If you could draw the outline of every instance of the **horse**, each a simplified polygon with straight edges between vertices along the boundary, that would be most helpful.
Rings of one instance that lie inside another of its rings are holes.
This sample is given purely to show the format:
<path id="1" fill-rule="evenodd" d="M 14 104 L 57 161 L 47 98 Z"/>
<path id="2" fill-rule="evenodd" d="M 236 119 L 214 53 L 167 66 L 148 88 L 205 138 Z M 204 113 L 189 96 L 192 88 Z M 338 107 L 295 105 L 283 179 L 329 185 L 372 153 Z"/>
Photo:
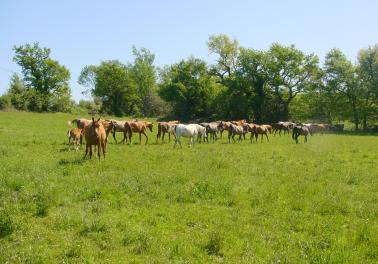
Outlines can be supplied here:
<path id="1" fill-rule="evenodd" d="M 272 125 L 264 124 L 262 125 L 260 125 L 266 127 L 270 135 L 271 133 L 272 135 L 272 128 L 273 130 Z"/>
<path id="2" fill-rule="evenodd" d="M 232 124 L 241 126 L 246 123 L 248 122 L 244 119 L 241 120 L 231 121 L 230 121 Z"/>
<path id="3" fill-rule="evenodd" d="M 239 135 L 239 137 L 238 141 L 240 141 L 242 140 L 242 136 L 244 136 L 244 131 L 243 127 L 239 125 L 235 125 L 231 123 L 228 127 L 228 138 L 230 144 L 230 142 L 231 136 L 233 140 L 235 143 L 235 135 Z"/>
<path id="4" fill-rule="evenodd" d="M 208 123 L 206 127 L 206 132 L 208 136 L 210 133 L 210 140 L 212 140 L 213 144 L 217 138 L 217 132 L 220 131 L 221 126 L 220 123 L 216 122 L 210 122 L 212 123 Z"/>
<path id="5" fill-rule="evenodd" d="M 292 127 L 292 123 L 288 122 L 280 122 L 282 121 L 279 122 L 274 125 L 274 135 L 276 135 L 277 131 L 279 131 L 279 135 L 281 135 L 281 131 L 284 131 L 284 136 L 287 132 L 288 135 L 291 127 Z"/>
<path id="6" fill-rule="evenodd" d="M 204 133 L 205 136 L 206 134 L 206 129 L 201 126 L 197 124 L 192 124 L 186 125 L 182 124 L 178 124 L 174 126 L 174 131 L 176 138 L 174 146 L 174 149 L 176 146 L 178 142 L 180 146 L 182 149 L 181 138 L 182 137 L 186 137 L 190 138 L 190 145 L 193 146 L 194 146 L 195 141 L 200 129 L 200 133 Z"/>
<path id="7" fill-rule="evenodd" d="M 117 141 L 115 136 L 116 132 L 122 132 L 123 134 L 123 138 L 119 143 L 123 143 L 127 142 L 127 131 L 125 127 L 126 120 L 110 120 L 111 124 L 111 130 L 113 138 L 117 145 L 118 142 Z"/>
<path id="8" fill-rule="evenodd" d="M 216 121 L 217 125 L 218 123 L 218 128 L 220 133 L 220 137 L 222 140 L 222 135 L 224 130 L 227 130 L 224 128 L 225 124 L 225 123 L 229 123 L 230 122 L 220 121 Z"/>
<path id="9" fill-rule="evenodd" d="M 244 125 L 243 123 L 243 128 L 244 132 L 243 136 L 245 140 L 245 133 L 246 135 L 249 131 L 251 133 L 250 140 L 251 144 L 254 136 L 255 131 L 254 129 L 256 125 L 252 123 L 245 123 Z"/>
<path id="10" fill-rule="evenodd" d="M 112 124 L 111 120 L 101 120 L 99 121 L 103 124 L 106 134 L 106 143 L 108 140 L 108 136 L 110 132 L 111 132 L 113 128 L 113 124 Z"/>
<path id="11" fill-rule="evenodd" d="M 85 159 L 87 155 L 89 149 L 90 158 L 92 158 L 92 145 L 98 146 L 97 147 L 98 157 L 100 160 L 100 153 L 102 149 L 102 152 L 105 159 L 106 147 L 106 133 L 104 127 L 102 123 L 99 118 L 96 122 L 92 116 L 92 122 L 84 128 L 84 133 L 86 141 L 86 151 L 84 156 L 83 159 Z"/>
<path id="12" fill-rule="evenodd" d="M 169 144 L 170 142 L 170 135 L 172 134 L 174 135 L 173 127 L 180 122 L 176 120 L 175 121 L 161 122 L 158 123 L 158 132 L 156 138 L 156 144 L 157 144 L 160 137 L 162 137 L 162 141 L 164 144 L 164 138 L 166 133 L 168 133 L 169 139 Z"/>
<path id="13" fill-rule="evenodd" d="M 146 141 L 145 144 L 149 143 L 148 142 L 148 137 L 146 133 L 146 129 L 148 128 L 152 133 L 153 131 L 153 126 L 152 122 L 142 121 L 128 121 L 126 122 L 125 123 L 125 129 L 127 132 L 129 139 L 129 144 L 131 144 L 132 133 L 139 133 L 140 145 L 141 143 L 141 134 L 142 134 L 146 137 Z"/>
<path id="14" fill-rule="evenodd" d="M 197 129 L 198 132 L 197 137 L 200 143 L 202 138 L 203 137 L 205 143 L 206 141 L 208 142 L 206 129 L 207 128 L 202 125 L 198 124 L 193 124 L 196 125 Z"/>
<path id="15" fill-rule="evenodd" d="M 261 135 L 261 142 L 263 141 L 263 137 L 265 134 L 267 141 L 269 141 L 268 134 L 268 128 L 266 126 L 262 125 L 255 125 L 254 128 L 253 128 L 256 141 L 257 143 L 258 136 Z M 252 142 L 252 137 L 251 140 Z"/>
<path id="16" fill-rule="evenodd" d="M 73 144 L 76 151 L 79 149 L 80 143 L 81 141 L 82 143 L 82 135 L 83 129 L 77 128 L 73 128 L 67 132 L 69 148 L 68 150 L 72 149 L 71 148 L 71 139 L 73 140 L 72 144 Z"/>
<path id="17" fill-rule="evenodd" d="M 312 133 L 311 131 L 307 126 L 297 125 L 293 127 L 292 138 L 292 139 L 296 141 L 297 145 L 298 143 L 298 137 L 301 135 L 303 135 L 305 138 L 304 142 L 306 143 L 307 141 L 307 137 L 309 133 L 312 137 Z"/>
<path id="18" fill-rule="evenodd" d="M 85 126 L 89 125 L 92 121 L 88 119 L 82 118 L 78 119 L 76 119 L 69 121 L 68 122 L 69 125 L 75 124 L 78 127 L 76 128 L 84 129 Z"/>

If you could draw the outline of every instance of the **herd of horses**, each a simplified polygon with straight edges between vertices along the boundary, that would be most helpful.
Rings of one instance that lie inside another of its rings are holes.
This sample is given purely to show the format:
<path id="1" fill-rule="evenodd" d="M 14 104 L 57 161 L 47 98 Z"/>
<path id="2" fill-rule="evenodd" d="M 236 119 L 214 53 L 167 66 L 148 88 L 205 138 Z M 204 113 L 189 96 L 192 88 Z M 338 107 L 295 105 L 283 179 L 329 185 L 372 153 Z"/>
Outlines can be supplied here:
<path id="1" fill-rule="evenodd" d="M 214 143 L 217 139 L 222 137 L 224 131 L 228 131 L 228 143 L 245 140 L 248 133 L 250 133 L 250 142 L 257 141 L 259 136 L 262 143 L 264 136 L 268 142 L 269 140 L 268 134 L 278 135 L 292 133 L 292 138 L 297 144 L 299 136 L 304 136 L 304 142 L 307 142 L 307 136 L 316 133 L 323 133 L 332 129 L 332 126 L 325 124 L 312 124 L 288 122 L 280 122 L 272 124 L 264 124 L 260 125 L 246 122 L 246 120 L 228 121 L 218 121 L 206 123 L 192 124 L 182 124 L 177 120 L 165 122 L 157 122 L 158 130 L 156 138 L 156 145 L 161 138 L 163 144 L 166 133 L 170 143 L 171 134 L 175 139 L 174 148 L 178 145 L 182 148 L 181 137 L 186 137 L 190 139 L 190 145 L 193 146 L 196 141 L 202 142 L 209 142 L 209 140 Z M 85 138 L 86 148 L 84 159 L 89 152 L 90 159 L 92 156 L 92 146 L 97 147 L 97 152 L 99 159 L 102 153 L 105 159 L 106 147 L 109 134 L 112 133 L 113 138 L 116 143 L 123 143 L 127 142 L 131 143 L 133 133 L 139 133 L 139 143 L 141 144 L 142 134 L 146 137 L 145 145 L 148 141 L 147 130 L 153 133 L 153 122 L 145 121 L 132 120 L 128 121 L 96 119 L 92 118 L 91 120 L 83 118 L 74 120 L 67 122 L 71 125 L 76 125 L 76 127 L 68 131 L 69 150 L 72 144 L 77 151 Z M 116 140 L 116 132 L 123 134 L 123 139 L 119 142 Z"/>

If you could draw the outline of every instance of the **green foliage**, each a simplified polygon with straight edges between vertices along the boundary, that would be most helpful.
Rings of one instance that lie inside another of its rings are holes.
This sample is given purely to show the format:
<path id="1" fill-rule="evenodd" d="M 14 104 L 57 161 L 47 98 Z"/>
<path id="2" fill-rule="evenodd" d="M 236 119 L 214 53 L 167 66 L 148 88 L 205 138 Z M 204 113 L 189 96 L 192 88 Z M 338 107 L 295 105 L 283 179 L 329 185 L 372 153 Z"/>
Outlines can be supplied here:
<path id="1" fill-rule="evenodd" d="M 9 95 L 7 94 L 5 94 L 0 96 L 0 110 L 5 110 L 11 108 L 11 99 Z"/>
<path id="2" fill-rule="evenodd" d="M 128 115 L 156 116 L 169 113 L 164 103 L 157 95 L 156 70 L 153 64 L 155 55 L 145 48 L 139 49 L 133 48 L 133 54 L 135 57 L 134 63 L 126 65 L 117 60 L 111 61 L 104 61 L 98 66 L 88 66 L 84 67 L 79 77 L 78 82 L 87 88 L 86 92 L 98 98 L 101 102 L 101 111 L 109 114 L 113 114 L 117 116 Z"/>
<path id="3" fill-rule="evenodd" d="M 14 47 L 15 55 L 13 59 L 22 69 L 23 79 L 13 76 L 11 82 L 11 87 L 9 92 L 13 98 L 12 103 L 16 109 L 35 111 L 57 111 L 66 112 L 70 110 L 70 91 L 68 82 L 70 78 L 70 73 L 68 69 L 58 63 L 59 62 L 50 58 L 50 49 L 46 48 L 41 48 L 37 42 L 32 45 L 28 44 Z"/>
<path id="4" fill-rule="evenodd" d="M 214 102 L 221 89 L 221 87 L 209 73 L 208 67 L 204 61 L 192 57 L 187 60 L 183 60 L 165 69 L 161 76 L 162 81 L 160 86 L 159 95 L 166 101 L 172 104 L 174 114 L 185 120 L 191 120 L 199 118 L 207 118 L 210 116 L 215 114 L 214 110 Z"/>
<path id="5" fill-rule="evenodd" d="M 82 71 L 79 78 L 79 84 L 90 87 L 92 94 L 100 99 L 102 104 L 102 112 L 109 113 L 119 116 L 126 114 L 130 115 L 139 113 L 140 98 L 138 97 L 134 80 L 132 79 L 130 67 L 127 66 L 116 60 L 111 61 L 104 61 L 98 66 L 86 66 Z"/>

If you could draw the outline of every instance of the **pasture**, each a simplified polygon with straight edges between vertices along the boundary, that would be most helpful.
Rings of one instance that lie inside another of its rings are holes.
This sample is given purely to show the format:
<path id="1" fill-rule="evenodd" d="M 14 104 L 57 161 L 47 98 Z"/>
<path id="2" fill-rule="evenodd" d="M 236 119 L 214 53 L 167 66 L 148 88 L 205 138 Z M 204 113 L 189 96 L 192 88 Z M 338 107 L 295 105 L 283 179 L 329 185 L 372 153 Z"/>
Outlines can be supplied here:
<path id="1" fill-rule="evenodd" d="M 149 145 L 139 145 L 138 135 L 133 135 L 133 145 L 116 144 L 109 138 L 106 160 L 82 160 L 85 147 L 78 152 L 67 150 L 67 121 L 79 116 L 63 114 L 42 114 L 18 112 L 0 112 L 0 263 L 205 263 L 209 262 L 232 263 L 378 263 L 378 137 L 373 135 L 314 135 L 304 145 L 302 136 L 298 145 L 288 136 L 269 136 L 269 142 L 249 144 L 249 140 L 228 144 L 227 133 L 214 144 L 197 144 L 190 149 L 184 139 L 182 148 L 173 149 L 173 142 L 155 145 L 157 129 L 149 133 Z"/>

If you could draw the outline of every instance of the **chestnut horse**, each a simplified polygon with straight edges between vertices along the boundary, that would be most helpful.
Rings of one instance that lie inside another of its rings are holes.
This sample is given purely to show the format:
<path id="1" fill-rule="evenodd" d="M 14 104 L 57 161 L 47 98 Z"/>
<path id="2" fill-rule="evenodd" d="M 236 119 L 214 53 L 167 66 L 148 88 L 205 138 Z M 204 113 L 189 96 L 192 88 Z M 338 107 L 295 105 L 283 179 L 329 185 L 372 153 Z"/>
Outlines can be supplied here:
<path id="1" fill-rule="evenodd" d="M 84 128 L 84 133 L 86 141 L 86 151 L 84 156 L 83 159 L 85 159 L 87 155 L 89 149 L 90 158 L 92 158 L 92 145 L 97 146 L 97 149 L 99 160 L 101 155 L 100 154 L 101 150 L 102 150 L 104 158 L 105 158 L 106 148 L 106 132 L 102 123 L 99 118 L 96 122 L 92 116 L 92 122 Z"/>
<path id="2" fill-rule="evenodd" d="M 135 121 L 129 122 L 131 121 L 126 121 L 125 124 L 125 130 L 127 131 L 129 139 L 129 144 L 131 144 L 132 133 L 139 133 L 140 145 L 141 143 L 141 134 L 142 134 L 146 137 L 146 141 L 145 144 L 149 143 L 148 142 L 148 137 L 146 133 L 147 127 L 152 133 L 153 131 L 153 124 L 152 122 L 142 121 Z"/>
<path id="3" fill-rule="evenodd" d="M 267 141 L 269 141 L 268 136 L 268 128 L 266 126 L 262 125 L 255 125 L 254 128 L 254 133 L 256 141 L 257 143 L 258 135 L 261 135 L 261 142 L 263 141 L 263 137 L 265 134 Z"/>
<path id="4" fill-rule="evenodd" d="M 77 152 L 78 148 L 79 150 L 80 143 L 82 140 L 82 135 L 83 129 L 77 128 L 73 128 L 67 132 L 69 148 L 68 150 L 71 150 L 71 139 L 73 140 L 72 144 Z"/>

